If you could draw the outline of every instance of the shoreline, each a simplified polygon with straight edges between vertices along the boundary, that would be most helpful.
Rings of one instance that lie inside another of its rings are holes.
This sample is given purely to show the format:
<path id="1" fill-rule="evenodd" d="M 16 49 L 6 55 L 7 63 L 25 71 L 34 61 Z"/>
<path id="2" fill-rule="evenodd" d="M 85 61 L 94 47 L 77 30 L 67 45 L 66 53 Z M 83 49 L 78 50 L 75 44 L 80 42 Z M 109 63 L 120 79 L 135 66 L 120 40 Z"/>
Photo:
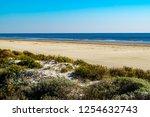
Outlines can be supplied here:
<path id="1" fill-rule="evenodd" d="M 36 54 L 55 55 L 66 56 L 71 58 L 75 60 L 77 59 L 81 59 L 91 64 L 96 64 L 105 66 L 110 67 L 121 67 L 125 66 L 147 70 L 150 70 L 150 45 L 136 44 L 109 43 L 93 42 L 82 42 L 66 41 L 46 40 L 24 40 L 0 39 L 0 48 L 3 49 L 8 49 L 22 51 L 28 51 L 32 52 Z"/>
<path id="2" fill-rule="evenodd" d="M 26 41 L 33 42 L 31 41 L 36 42 L 44 42 L 59 43 L 70 43 L 83 44 L 87 44 L 102 45 L 111 45 L 126 46 L 139 46 L 150 47 L 150 44 L 148 43 L 134 43 L 120 42 L 92 42 L 88 41 L 90 42 L 86 41 L 78 41 L 64 40 L 53 40 L 55 39 L 47 40 L 43 40 L 45 39 L 40 40 L 36 39 L 38 40 L 34 39 L 36 40 L 32 39 L 33 40 L 25 39 L 20 39 L 6 38 L 5 39 L 1 38 L 0 37 L 0 41 L 5 41 L 5 40 L 14 42 L 12 41 Z"/>

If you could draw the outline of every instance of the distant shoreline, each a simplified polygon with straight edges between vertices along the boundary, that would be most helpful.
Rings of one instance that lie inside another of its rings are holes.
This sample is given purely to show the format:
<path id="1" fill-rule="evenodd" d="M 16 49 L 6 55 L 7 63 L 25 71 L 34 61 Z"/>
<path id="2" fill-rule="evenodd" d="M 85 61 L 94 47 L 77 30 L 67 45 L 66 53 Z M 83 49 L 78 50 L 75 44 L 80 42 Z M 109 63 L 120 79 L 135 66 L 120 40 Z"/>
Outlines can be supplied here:
<path id="1" fill-rule="evenodd" d="M 118 42 L 95 42 L 81 41 L 74 41 L 66 40 L 62 40 L 48 39 L 50 40 L 47 39 L 43 40 L 45 39 L 40 40 L 36 39 L 38 40 L 34 39 L 30 40 L 31 39 L 23 39 L 19 38 L 21 39 L 7 38 L 0 38 L 0 40 L 6 41 L 4 40 L 11 41 L 28 41 L 33 42 L 31 41 L 36 42 L 46 42 L 59 43 L 63 43 L 61 42 L 66 43 L 70 43 L 85 44 L 92 44 L 96 45 L 94 44 L 99 45 L 116 45 L 120 46 L 118 45 L 123 46 L 139 46 L 150 47 L 150 44 L 148 43 L 132 43 Z"/>

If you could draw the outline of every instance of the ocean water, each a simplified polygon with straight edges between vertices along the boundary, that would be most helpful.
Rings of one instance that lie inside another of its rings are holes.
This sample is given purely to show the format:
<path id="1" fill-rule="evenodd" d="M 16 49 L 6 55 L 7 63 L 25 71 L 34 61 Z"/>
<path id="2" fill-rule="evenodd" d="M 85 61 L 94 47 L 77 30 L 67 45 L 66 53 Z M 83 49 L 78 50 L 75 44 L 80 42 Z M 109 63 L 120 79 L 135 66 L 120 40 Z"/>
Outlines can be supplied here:
<path id="1" fill-rule="evenodd" d="M 9 39 L 28 40 L 56 40 L 73 41 L 90 42 L 107 42 L 124 43 L 128 43 L 145 44 L 150 44 L 150 33 L 0 33 L 0 39 L 4 39 L 11 38 Z"/>

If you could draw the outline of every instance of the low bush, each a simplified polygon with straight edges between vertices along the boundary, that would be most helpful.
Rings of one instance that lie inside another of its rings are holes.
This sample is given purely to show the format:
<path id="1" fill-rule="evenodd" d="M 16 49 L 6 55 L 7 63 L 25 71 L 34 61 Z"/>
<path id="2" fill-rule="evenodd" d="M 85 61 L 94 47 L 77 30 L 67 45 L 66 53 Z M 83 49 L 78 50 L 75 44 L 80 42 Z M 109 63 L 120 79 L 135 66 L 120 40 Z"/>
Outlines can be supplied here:
<path id="1" fill-rule="evenodd" d="M 104 100 L 121 99 L 150 99 L 149 97 L 150 91 L 150 83 L 148 81 L 136 78 L 116 78 L 112 79 L 102 80 L 95 84 L 89 86 L 85 89 L 84 94 L 84 99 L 92 99 Z"/>
<path id="2" fill-rule="evenodd" d="M 5 69 L 6 71 L 6 73 L 5 77 L 10 78 L 18 77 L 18 76 L 20 72 L 20 71 L 25 69 L 26 68 L 18 65 L 13 65 L 15 64 L 11 65 Z"/>
<path id="3" fill-rule="evenodd" d="M 26 94 L 28 98 L 29 96 L 29 99 L 35 99 L 39 100 L 41 99 L 45 99 L 45 95 L 47 97 L 54 97 L 60 99 L 66 99 L 70 98 L 67 96 L 71 94 L 69 93 L 72 93 L 72 91 L 75 87 L 76 85 L 70 80 L 63 78 L 51 78 L 53 79 L 45 80 L 41 82 L 35 86 L 33 86 Z"/>
<path id="4" fill-rule="evenodd" d="M 126 75 L 126 71 L 124 69 L 120 68 L 110 68 L 109 71 L 110 76 L 114 77 L 118 76 L 121 77 L 125 77 Z"/>
<path id="5" fill-rule="evenodd" d="M 147 73 L 143 70 L 141 69 L 135 69 L 135 77 L 142 78 L 146 78 Z"/>
<path id="6" fill-rule="evenodd" d="M 2 88 L 0 90 L 1 93 L 0 96 L 1 99 L 10 100 L 27 99 L 26 98 L 21 90 L 21 86 L 22 87 L 20 83 L 16 83 L 18 84 L 14 83 L 17 81 L 14 82 L 14 79 L 9 79 L 8 81 L 7 79 L 6 85 Z"/>
<path id="7" fill-rule="evenodd" d="M 75 65 L 84 66 L 89 64 L 84 61 L 79 59 L 75 61 L 74 62 Z"/>
<path id="8" fill-rule="evenodd" d="M 23 60 L 21 60 L 18 64 L 18 65 L 25 66 L 32 69 L 33 68 L 41 68 L 42 67 L 40 63 L 36 62 L 35 60 L 30 57 L 24 57 Z"/>
<path id="9" fill-rule="evenodd" d="M 15 56 L 12 52 L 11 50 L 5 49 L 4 50 L 0 50 L 0 58 L 10 58 Z"/>
<path id="10" fill-rule="evenodd" d="M 150 72 L 149 71 L 145 71 L 141 69 L 135 69 L 128 67 L 124 67 L 122 68 L 110 68 L 109 71 L 109 75 L 112 77 L 118 77 L 116 76 L 123 77 L 135 77 L 145 79 L 150 80 Z"/>
<path id="11" fill-rule="evenodd" d="M 24 54 L 22 52 L 18 51 L 12 51 L 12 53 L 16 56 L 22 56 Z"/>
<path id="12" fill-rule="evenodd" d="M 34 59 L 39 60 L 49 60 L 49 57 L 42 54 L 37 54 L 39 55 L 35 55 L 34 58 Z"/>
<path id="13" fill-rule="evenodd" d="M 73 60 L 67 57 L 59 56 L 54 56 L 54 60 L 61 63 L 72 63 L 73 61 Z"/>
<path id="14" fill-rule="evenodd" d="M 32 58 L 36 55 L 28 51 L 23 51 L 23 53 L 26 57 L 27 56 Z"/>
<path id="15" fill-rule="evenodd" d="M 10 60 L 6 58 L 0 58 L 0 68 L 4 68 L 10 65 Z"/>
<path id="16" fill-rule="evenodd" d="M 26 68 L 21 66 L 15 65 L 10 65 L 9 67 L 2 69 L 0 69 L 0 87 L 1 87 L 5 86 L 8 80 L 11 79 L 17 79 L 20 75 L 20 71 L 25 69 Z"/>
<path id="17" fill-rule="evenodd" d="M 99 80 L 103 78 L 107 71 L 107 68 L 103 66 L 95 65 L 88 65 L 84 66 L 81 66 L 75 69 L 74 75 L 80 79 L 86 80 L 84 79 L 95 80 Z"/>

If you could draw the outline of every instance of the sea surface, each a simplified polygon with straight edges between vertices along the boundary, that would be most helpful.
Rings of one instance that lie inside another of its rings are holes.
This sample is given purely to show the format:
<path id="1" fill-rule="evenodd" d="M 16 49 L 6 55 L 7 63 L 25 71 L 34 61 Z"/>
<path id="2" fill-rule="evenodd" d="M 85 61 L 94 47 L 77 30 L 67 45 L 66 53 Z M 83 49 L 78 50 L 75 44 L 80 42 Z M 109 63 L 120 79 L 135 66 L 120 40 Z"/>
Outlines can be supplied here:
<path id="1" fill-rule="evenodd" d="M 73 41 L 90 42 L 111 42 L 120 43 L 143 44 L 150 44 L 150 33 L 0 33 L 0 39 L 9 39 L 26 40 L 56 40 Z"/>

